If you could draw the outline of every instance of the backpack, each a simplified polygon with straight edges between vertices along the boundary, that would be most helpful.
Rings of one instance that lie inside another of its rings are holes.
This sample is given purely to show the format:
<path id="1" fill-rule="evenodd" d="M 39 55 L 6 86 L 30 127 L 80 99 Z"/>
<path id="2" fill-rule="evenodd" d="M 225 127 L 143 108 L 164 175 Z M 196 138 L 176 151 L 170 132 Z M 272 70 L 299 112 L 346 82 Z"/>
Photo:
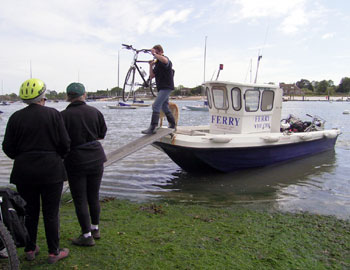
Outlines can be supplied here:
<path id="1" fill-rule="evenodd" d="M 26 203 L 23 198 L 19 194 L 19 193 L 15 191 L 8 188 L 0 188 L 0 197 L 2 197 L 1 208 L 1 215 L 0 217 L 5 225 L 9 231 L 17 247 L 24 247 L 28 240 L 29 236 L 28 232 L 25 225 L 25 207 Z"/>

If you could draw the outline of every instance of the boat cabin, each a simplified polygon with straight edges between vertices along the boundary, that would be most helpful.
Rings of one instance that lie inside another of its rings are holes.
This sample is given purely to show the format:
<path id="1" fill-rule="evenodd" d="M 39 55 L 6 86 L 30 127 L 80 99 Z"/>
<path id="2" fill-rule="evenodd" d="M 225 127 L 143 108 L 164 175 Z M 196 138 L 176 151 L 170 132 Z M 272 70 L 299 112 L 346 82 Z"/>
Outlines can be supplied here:
<path id="1" fill-rule="evenodd" d="M 280 132 L 280 127 L 282 104 L 282 91 L 277 85 L 263 84 L 245 84 L 220 81 L 208 81 L 203 84 L 204 89 L 207 96 L 210 118 L 210 133 L 217 134 L 224 134 L 261 133 Z"/>

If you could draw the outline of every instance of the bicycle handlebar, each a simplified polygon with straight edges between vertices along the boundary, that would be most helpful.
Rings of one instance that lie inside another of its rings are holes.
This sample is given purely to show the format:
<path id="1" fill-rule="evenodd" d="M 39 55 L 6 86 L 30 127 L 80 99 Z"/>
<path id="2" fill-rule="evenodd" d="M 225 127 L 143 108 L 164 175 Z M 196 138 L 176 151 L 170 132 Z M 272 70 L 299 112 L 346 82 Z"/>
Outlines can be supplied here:
<path id="1" fill-rule="evenodd" d="M 122 46 L 126 49 L 135 51 L 137 53 L 141 52 L 145 53 L 149 53 L 152 51 L 149 49 L 142 49 L 138 50 L 132 47 L 132 45 L 122 44 Z"/>
<path id="2" fill-rule="evenodd" d="M 127 49 L 133 49 L 132 45 L 123 44 L 121 45 Z"/>

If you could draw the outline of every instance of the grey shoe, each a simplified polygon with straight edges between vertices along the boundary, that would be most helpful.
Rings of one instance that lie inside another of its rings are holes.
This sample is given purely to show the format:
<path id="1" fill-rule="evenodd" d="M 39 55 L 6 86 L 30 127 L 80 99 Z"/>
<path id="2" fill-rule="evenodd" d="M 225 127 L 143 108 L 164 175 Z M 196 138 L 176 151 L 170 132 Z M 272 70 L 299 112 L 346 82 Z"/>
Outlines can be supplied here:
<path id="1" fill-rule="evenodd" d="M 148 129 L 141 131 L 143 134 L 155 134 L 156 132 L 156 128 L 158 125 L 160 114 L 159 112 L 152 112 L 151 123 Z"/>
<path id="2" fill-rule="evenodd" d="M 168 128 L 174 129 L 175 127 L 176 129 L 176 122 L 174 117 L 172 113 L 170 112 L 166 114 L 167 119 L 169 124 Z"/>
<path id="3" fill-rule="evenodd" d="M 65 258 L 68 257 L 69 251 L 69 249 L 65 248 L 61 249 L 60 249 L 58 254 L 57 255 L 55 254 L 49 254 L 48 261 L 49 264 L 52 264 L 57 262 L 57 261 Z"/>
<path id="4" fill-rule="evenodd" d="M 38 254 L 40 250 L 39 246 L 36 246 L 35 250 L 33 251 L 31 251 L 25 252 L 25 256 L 27 257 L 25 257 L 27 261 L 33 261 Z"/>
<path id="5" fill-rule="evenodd" d="M 79 246 L 94 246 L 95 244 L 94 238 L 91 236 L 87 237 L 87 238 L 83 236 L 85 235 L 81 235 L 77 238 L 72 240 L 72 244 Z"/>
<path id="6" fill-rule="evenodd" d="M 96 230 L 92 230 L 91 233 L 93 238 L 96 239 L 100 239 L 101 237 L 100 238 L 100 233 L 99 229 L 94 229 Z"/>
<path id="7" fill-rule="evenodd" d="M 156 126 L 154 125 L 150 125 L 148 129 L 144 130 L 141 131 L 141 133 L 149 135 L 150 134 L 155 134 L 156 132 Z"/>

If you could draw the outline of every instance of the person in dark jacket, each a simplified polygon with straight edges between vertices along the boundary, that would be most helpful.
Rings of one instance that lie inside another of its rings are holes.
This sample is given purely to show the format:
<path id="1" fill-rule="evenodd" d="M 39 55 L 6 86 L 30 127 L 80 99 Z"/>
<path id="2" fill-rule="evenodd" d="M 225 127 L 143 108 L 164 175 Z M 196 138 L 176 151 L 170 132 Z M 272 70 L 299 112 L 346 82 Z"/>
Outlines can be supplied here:
<path id="1" fill-rule="evenodd" d="M 160 114 L 160 110 L 162 110 L 167 118 L 169 124 L 169 128 L 175 128 L 176 126 L 175 119 L 171 112 L 169 108 L 169 97 L 172 90 L 174 90 L 174 71 L 172 68 L 172 63 L 167 56 L 164 56 L 163 49 L 161 45 L 155 45 L 151 50 L 151 52 L 154 57 L 154 61 L 150 61 L 150 78 L 155 78 L 158 91 L 157 97 L 152 106 L 152 112 L 151 123 L 148 129 L 142 131 L 143 134 L 152 134 L 156 133 L 156 128 L 158 125 Z"/>
<path id="2" fill-rule="evenodd" d="M 72 83 L 66 89 L 67 95 L 67 99 L 70 103 L 66 109 L 61 112 L 68 132 L 71 139 L 71 150 L 64 161 L 68 176 L 68 180 L 75 207 L 78 220 L 81 227 L 82 233 L 78 238 L 72 240 L 73 244 L 81 246 L 91 246 L 95 245 L 94 239 L 100 239 L 99 221 L 100 216 L 99 191 L 104 168 L 103 163 L 107 160 L 102 145 L 98 140 L 104 139 L 107 129 L 103 115 L 99 110 L 85 103 L 86 96 L 84 84 L 78 83 Z"/>
<path id="3" fill-rule="evenodd" d="M 68 256 L 69 249 L 59 249 L 59 208 L 63 184 L 67 177 L 62 159 L 69 152 L 70 140 L 64 125 L 63 119 L 60 113 L 54 108 L 45 107 L 45 95 L 46 87 L 43 81 L 36 79 L 29 79 L 22 84 L 20 90 L 20 97 L 28 106 L 12 114 L 8 121 L 2 146 L 4 153 L 14 161 L 13 167 L 10 178 L 10 183 L 15 184 L 20 195 L 26 202 L 26 210 L 27 214 L 25 222 L 30 238 L 25 247 L 26 260 L 34 260 L 39 251 L 39 247 L 36 243 L 40 209 L 40 199 L 42 202 L 42 208 L 46 238 L 49 252 L 48 262 L 53 263 Z"/>

